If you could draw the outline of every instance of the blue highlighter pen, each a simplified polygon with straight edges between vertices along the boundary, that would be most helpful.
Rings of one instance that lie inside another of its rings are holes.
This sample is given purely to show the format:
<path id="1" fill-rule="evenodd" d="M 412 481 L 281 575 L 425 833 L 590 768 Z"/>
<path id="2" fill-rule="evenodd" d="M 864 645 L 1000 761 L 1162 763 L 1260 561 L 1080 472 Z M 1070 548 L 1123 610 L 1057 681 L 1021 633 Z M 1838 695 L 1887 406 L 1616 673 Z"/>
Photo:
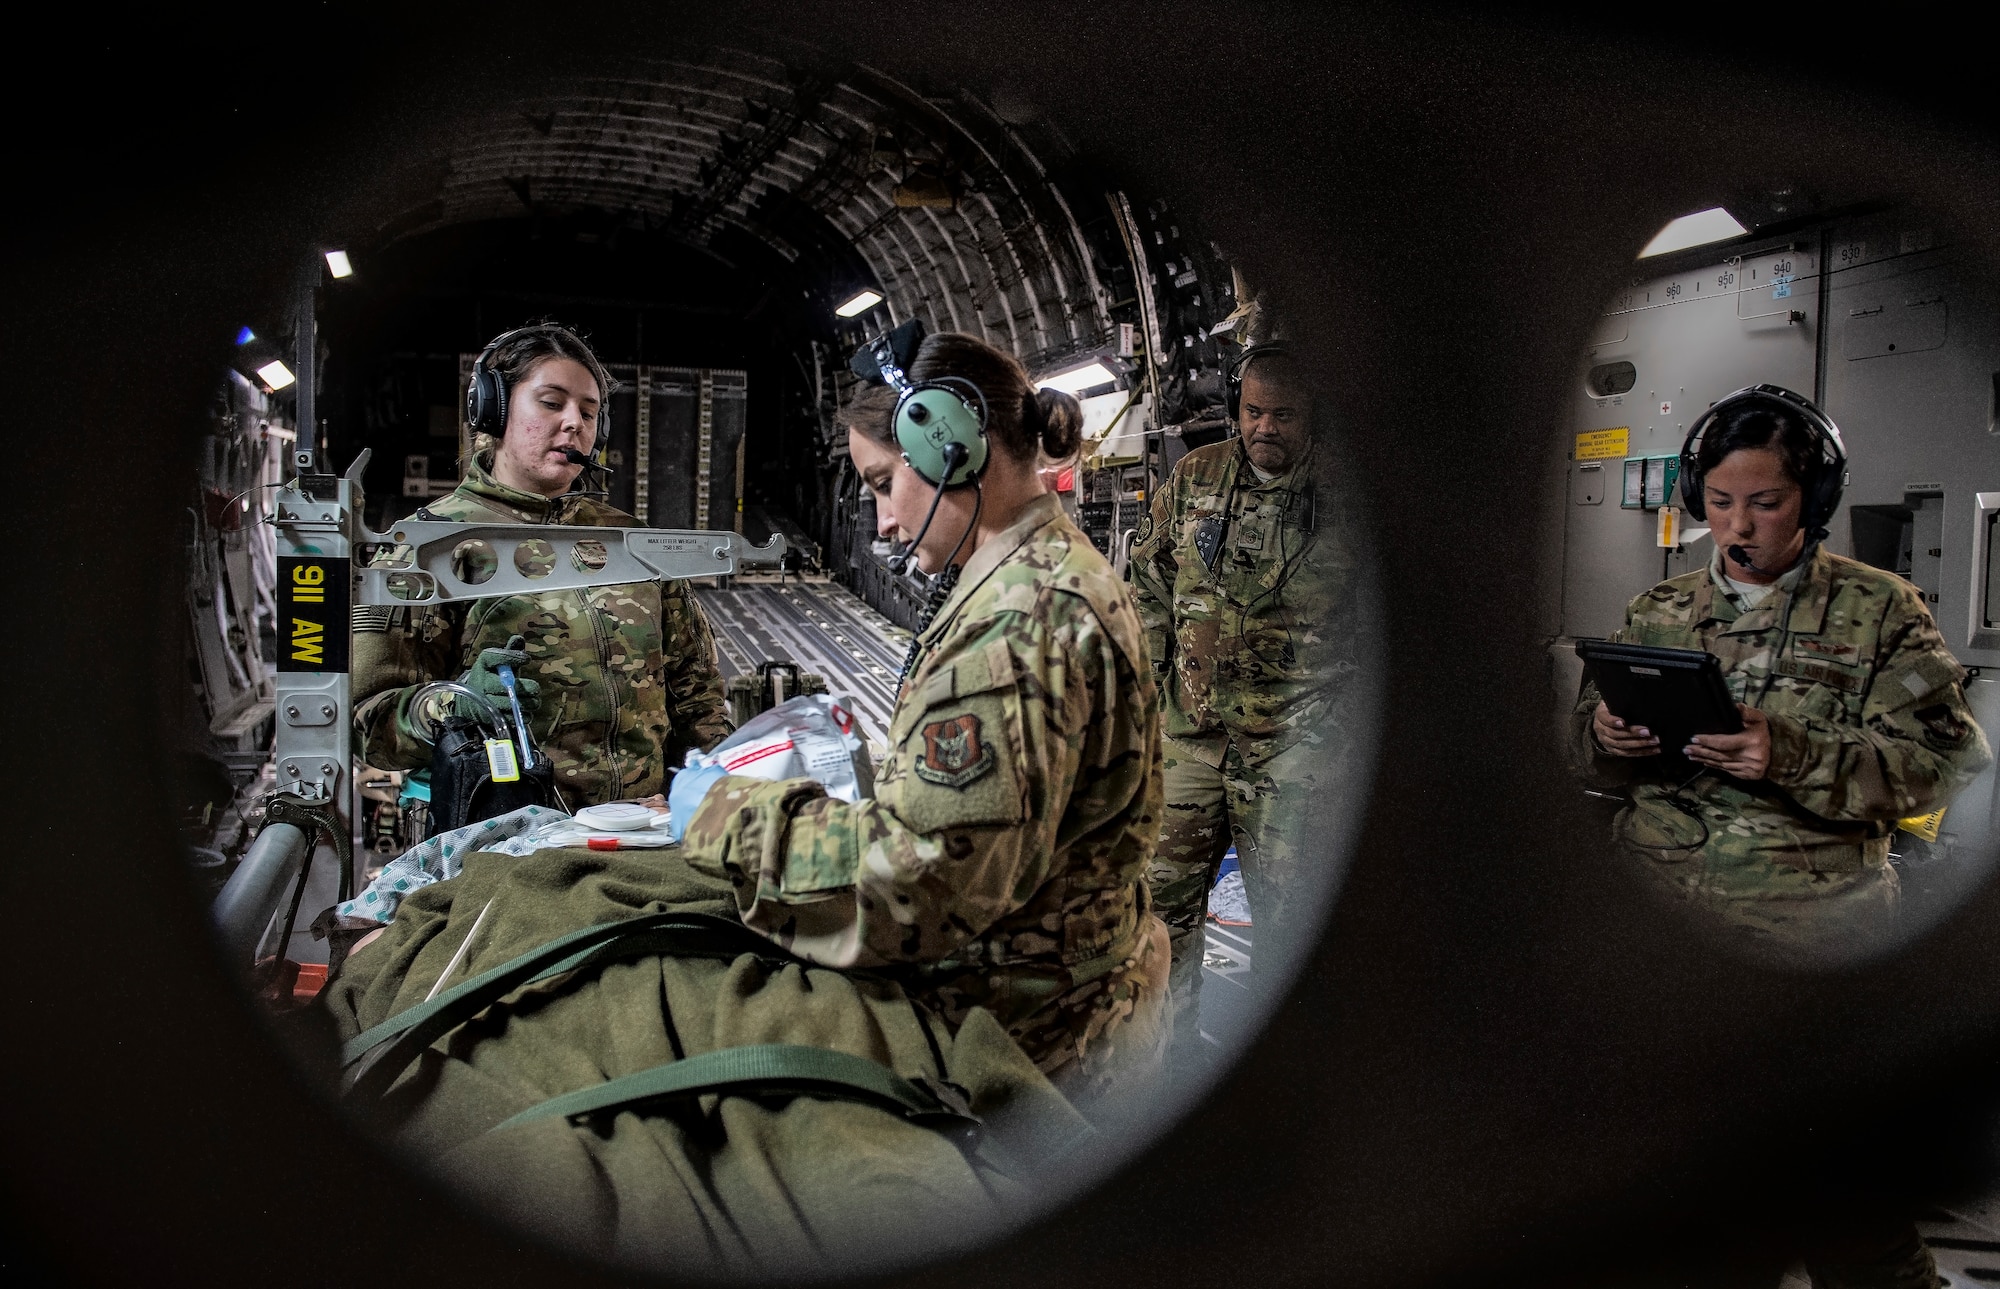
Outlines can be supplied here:
<path id="1" fill-rule="evenodd" d="M 498 667 L 497 672 L 506 690 L 510 703 L 522 759 L 522 769 L 532 767 L 535 763 L 528 726 L 519 701 L 515 674 L 510 664 L 503 663 Z"/>

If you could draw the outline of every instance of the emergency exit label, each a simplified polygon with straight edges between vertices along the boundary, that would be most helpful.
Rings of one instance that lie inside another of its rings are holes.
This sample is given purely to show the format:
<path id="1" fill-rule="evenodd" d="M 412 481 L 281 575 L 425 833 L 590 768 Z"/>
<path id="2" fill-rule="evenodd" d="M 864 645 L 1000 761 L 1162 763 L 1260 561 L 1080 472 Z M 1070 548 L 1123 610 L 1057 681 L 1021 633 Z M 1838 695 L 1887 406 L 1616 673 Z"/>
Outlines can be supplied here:
<path id="1" fill-rule="evenodd" d="M 349 670 L 350 594 L 349 559 L 312 556 L 282 556 L 278 558 L 277 669 L 281 672 L 343 672 Z"/>
<path id="2" fill-rule="evenodd" d="M 1629 426 L 1576 433 L 1573 460 L 1581 461 L 1623 458 L 1628 454 Z"/>

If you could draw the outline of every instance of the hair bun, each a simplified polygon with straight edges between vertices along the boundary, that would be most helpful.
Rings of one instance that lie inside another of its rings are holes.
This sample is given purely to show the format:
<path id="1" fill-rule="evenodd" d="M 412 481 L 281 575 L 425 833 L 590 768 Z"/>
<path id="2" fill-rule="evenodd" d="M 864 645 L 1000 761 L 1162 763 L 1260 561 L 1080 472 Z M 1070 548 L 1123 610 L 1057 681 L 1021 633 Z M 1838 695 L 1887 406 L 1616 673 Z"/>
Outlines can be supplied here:
<path id="1" fill-rule="evenodd" d="M 1083 419 L 1081 406 L 1070 394 L 1035 389 L 1025 368 L 1014 355 L 974 336 L 955 332 L 940 332 L 925 338 L 907 371 L 911 381 L 922 382 L 954 377 L 974 384 L 988 404 L 987 434 L 990 441 L 1012 459 L 1030 465 L 1042 459 L 1064 460 L 1073 457 L 1080 447 Z"/>
<path id="2" fill-rule="evenodd" d="M 1039 389 L 1031 393 L 1027 402 L 1035 410 L 1029 425 L 1038 428 L 1041 447 L 1044 454 L 1052 460 L 1064 460 L 1075 455 L 1081 446 L 1083 414 L 1079 401 L 1070 394 L 1051 389 Z"/>

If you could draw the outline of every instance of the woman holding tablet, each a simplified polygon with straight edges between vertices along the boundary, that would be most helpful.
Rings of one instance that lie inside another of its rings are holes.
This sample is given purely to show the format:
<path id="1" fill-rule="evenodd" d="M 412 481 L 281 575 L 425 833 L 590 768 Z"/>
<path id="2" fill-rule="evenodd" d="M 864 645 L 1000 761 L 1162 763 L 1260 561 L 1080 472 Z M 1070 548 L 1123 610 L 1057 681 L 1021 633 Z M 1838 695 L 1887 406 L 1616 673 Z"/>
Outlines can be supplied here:
<path id="1" fill-rule="evenodd" d="M 1895 575 L 1828 552 L 1820 545 L 1840 496 L 1846 457 L 1837 429 L 1809 400 L 1779 386 L 1757 385 L 1718 400 L 1691 428 L 1681 455 L 1681 490 L 1689 513 L 1710 523 L 1715 554 L 1708 568 L 1665 581 L 1631 601 L 1618 642 L 1708 651 L 1716 656 L 1744 724 L 1739 734 L 1696 734 L 1673 759 L 1650 730 L 1618 718 L 1587 680 L 1573 714 L 1573 752 L 1587 781 L 1628 797 L 1615 825 L 1617 839 L 1688 896 L 1762 939 L 1778 944 L 1831 947 L 1884 925 L 1898 893 L 1887 847 L 1897 820 L 1935 810 L 1990 762 L 1988 744 L 1968 713 L 1958 667 L 1915 588 Z"/>

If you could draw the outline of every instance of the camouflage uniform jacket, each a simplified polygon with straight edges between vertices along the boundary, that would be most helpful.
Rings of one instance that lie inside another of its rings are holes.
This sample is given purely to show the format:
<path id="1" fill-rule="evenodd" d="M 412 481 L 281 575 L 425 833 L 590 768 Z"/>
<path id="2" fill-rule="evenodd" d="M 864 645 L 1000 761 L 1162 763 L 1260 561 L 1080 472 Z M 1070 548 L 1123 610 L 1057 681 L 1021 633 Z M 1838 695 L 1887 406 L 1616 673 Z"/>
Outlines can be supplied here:
<path id="1" fill-rule="evenodd" d="M 974 1005 L 989 1009 L 1046 1072 L 1068 1065 L 1094 1036 L 1129 1015 L 1136 990 L 1125 977 L 1151 908 L 1142 873 L 1158 834 L 1163 788 L 1155 697 L 1130 591 L 1046 494 L 968 560 L 957 588 L 923 637 L 924 651 L 894 714 L 874 799 L 853 805 L 829 799 L 810 778 L 773 782 L 731 776 L 717 781 L 686 831 L 690 863 L 733 882 L 744 922 L 811 961 L 834 967 L 889 967 L 956 1025 Z"/>
<path id="2" fill-rule="evenodd" d="M 1238 438 L 1188 451 L 1153 502 L 1147 533 L 1133 552 L 1131 569 L 1152 663 L 1164 689 L 1164 733 L 1218 767 L 1226 744 L 1233 737 L 1246 764 L 1258 764 L 1319 733 L 1332 716 L 1334 696 L 1354 666 L 1350 651 L 1336 647 L 1355 576 L 1352 551 L 1324 485 L 1311 485 L 1318 452 L 1267 482 L 1258 479 Z M 1220 524 L 1220 542 L 1211 568 L 1196 545 L 1205 525 Z"/>
<path id="3" fill-rule="evenodd" d="M 536 743 L 554 762 L 556 786 L 569 808 L 659 792 L 688 747 L 709 748 L 732 730 L 709 625 L 685 583 L 675 580 L 500 597 L 449 605 L 360 609 L 355 616 L 353 671 L 356 746 L 365 762 L 387 769 L 428 767 L 432 749 L 411 729 L 408 701 L 422 683 L 461 676 L 484 648 L 502 646 L 516 633 L 525 637 L 529 660 L 521 675 L 540 684 L 539 705 L 530 720 Z M 451 521 L 636 527 L 636 519 L 593 498 L 572 494 L 552 499 L 514 490 L 492 479 L 489 454 L 480 455 L 457 490 L 427 506 L 428 514 Z"/>
<path id="4" fill-rule="evenodd" d="M 1826 876 L 1883 868 L 1894 821 L 1938 808 L 1990 762 L 1988 744 L 1967 710 L 1958 667 L 1915 588 L 1898 577 L 1818 548 L 1789 592 L 1779 588 L 1746 612 L 1706 569 L 1667 580 L 1632 601 L 1617 641 L 1708 651 L 1718 657 L 1733 697 L 1768 714 L 1772 750 L 1765 780 L 1747 782 L 1719 772 L 1701 774 L 1676 806 L 1671 798 L 1691 771 L 1672 777 L 1660 758 L 1618 758 L 1600 753 L 1591 726 L 1600 695 L 1587 679 L 1572 715 L 1572 754 L 1587 782 L 1630 794 L 1632 804 L 1619 814 L 1619 837 L 1649 857 L 1668 863 L 1692 861 L 1685 883 L 1708 895 L 1736 899 L 1781 898 L 1833 890 Z"/>

